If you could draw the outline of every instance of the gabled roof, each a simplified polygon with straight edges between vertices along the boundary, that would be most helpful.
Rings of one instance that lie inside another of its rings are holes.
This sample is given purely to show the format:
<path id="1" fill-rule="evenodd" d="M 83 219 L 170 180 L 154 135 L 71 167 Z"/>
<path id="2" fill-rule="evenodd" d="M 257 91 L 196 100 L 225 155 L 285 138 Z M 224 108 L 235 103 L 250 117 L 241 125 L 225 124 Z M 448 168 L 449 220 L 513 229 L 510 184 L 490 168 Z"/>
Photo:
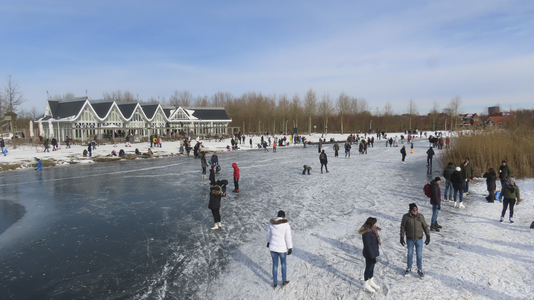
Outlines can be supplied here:
<path id="1" fill-rule="evenodd" d="M 143 104 L 145 105 L 141 105 L 141 107 L 145 115 L 148 119 L 153 119 L 154 116 L 159 106 L 159 104 Z"/>
<path id="2" fill-rule="evenodd" d="M 131 118 L 138 104 L 137 103 L 127 102 L 116 102 L 117 105 L 124 118 L 129 119 Z"/>
<path id="3" fill-rule="evenodd" d="M 192 117 L 203 120 L 228 120 L 229 118 L 224 108 L 195 108 L 193 109 L 184 109 L 184 111 L 190 115 Z"/>
<path id="4" fill-rule="evenodd" d="M 164 108 L 162 107 L 164 113 L 167 118 L 169 118 L 172 113 L 177 109 L 173 107 L 166 107 Z"/>
<path id="5" fill-rule="evenodd" d="M 85 104 L 86 100 L 81 100 L 61 102 L 56 100 L 49 100 L 48 102 L 52 116 L 52 118 L 65 118 L 77 115 Z"/>
<path id="6" fill-rule="evenodd" d="M 113 101 L 109 102 L 90 102 L 90 103 L 94 110 L 97 115 L 102 119 L 107 115 L 109 111 L 113 104 Z"/>

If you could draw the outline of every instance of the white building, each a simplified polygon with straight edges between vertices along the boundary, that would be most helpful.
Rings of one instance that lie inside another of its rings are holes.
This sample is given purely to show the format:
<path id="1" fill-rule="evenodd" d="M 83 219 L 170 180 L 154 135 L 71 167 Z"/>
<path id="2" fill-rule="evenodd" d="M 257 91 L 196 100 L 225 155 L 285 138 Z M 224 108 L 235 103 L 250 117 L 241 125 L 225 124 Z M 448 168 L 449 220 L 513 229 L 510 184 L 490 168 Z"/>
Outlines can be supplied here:
<path id="1" fill-rule="evenodd" d="M 86 96 L 70 100 L 48 100 L 44 116 L 36 121 L 39 125 L 39 135 L 45 138 L 57 137 L 60 142 L 68 136 L 72 139 L 78 139 L 85 140 L 95 135 L 99 138 L 123 137 L 129 134 L 136 137 L 147 137 L 154 134 L 161 136 L 169 136 L 184 132 L 189 135 L 215 135 L 228 134 L 228 124 L 232 121 L 228 116 L 224 108 L 193 108 L 169 107 L 158 104 L 141 104 L 134 102 L 119 102 L 107 100 L 88 100 Z"/>

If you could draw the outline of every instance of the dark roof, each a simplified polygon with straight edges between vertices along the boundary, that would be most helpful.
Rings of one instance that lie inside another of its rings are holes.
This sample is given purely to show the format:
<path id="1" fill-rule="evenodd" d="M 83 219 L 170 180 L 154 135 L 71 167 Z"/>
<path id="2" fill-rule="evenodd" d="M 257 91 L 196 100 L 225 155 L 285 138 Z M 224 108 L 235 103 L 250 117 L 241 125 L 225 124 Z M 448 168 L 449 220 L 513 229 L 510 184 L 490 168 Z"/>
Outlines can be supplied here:
<path id="1" fill-rule="evenodd" d="M 156 111 L 159 104 L 144 104 L 146 105 L 141 105 L 141 107 L 143 111 L 148 119 L 152 119 Z"/>
<path id="2" fill-rule="evenodd" d="M 92 102 L 91 105 L 95 111 L 97 115 L 101 118 L 103 118 L 106 116 L 110 109 L 113 103 L 112 101 L 110 102 Z"/>
<path id="3" fill-rule="evenodd" d="M 163 108 L 164 113 L 167 118 L 169 118 L 171 113 L 171 111 L 177 110 L 174 108 Z"/>
<path id="4" fill-rule="evenodd" d="M 124 103 L 117 102 L 118 107 L 124 117 L 128 119 L 131 117 L 137 105 L 137 103 L 132 103 L 130 102 Z"/>
<path id="5" fill-rule="evenodd" d="M 213 108 L 203 108 L 199 109 L 188 109 L 194 111 L 192 115 L 192 116 L 202 120 L 228 120 L 230 119 L 227 114 L 224 108 L 215 109 Z"/>
<path id="6" fill-rule="evenodd" d="M 49 104 L 53 118 L 64 118 L 78 115 L 86 100 L 69 101 L 65 102 L 60 102 L 56 100 L 48 100 Z"/>

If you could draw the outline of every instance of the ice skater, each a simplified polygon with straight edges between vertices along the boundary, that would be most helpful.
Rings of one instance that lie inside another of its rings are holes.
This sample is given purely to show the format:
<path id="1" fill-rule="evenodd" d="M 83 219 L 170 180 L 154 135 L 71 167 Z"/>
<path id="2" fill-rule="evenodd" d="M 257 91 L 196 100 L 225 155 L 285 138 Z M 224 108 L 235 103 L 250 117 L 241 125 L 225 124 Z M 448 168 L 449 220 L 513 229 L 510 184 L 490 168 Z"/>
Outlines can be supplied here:
<path id="1" fill-rule="evenodd" d="M 205 157 L 205 153 L 202 152 L 201 155 L 201 159 L 202 175 L 202 179 L 207 179 L 206 170 L 206 169 L 208 165 Z"/>
<path id="2" fill-rule="evenodd" d="M 270 251 L 273 264 L 272 272 L 273 278 L 273 287 L 276 288 L 278 284 L 277 278 L 278 272 L 278 264 L 280 259 L 282 272 L 282 285 L 285 286 L 290 282 L 287 279 L 287 272 L 286 255 L 291 255 L 293 246 L 292 241 L 291 230 L 288 221 L 285 217 L 285 211 L 280 210 L 277 215 L 277 219 L 271 219 L 269 223 L 266 238 L 267 246 Z"/>
<path id="3" fill-rule="evenodd" d="M 36 162 L 37 160 L 37 167 L 33 170 L 36 172 L 38 171 L 36 170 L 42 171 L 42 163 L 41 159 L 40 159 L 36 157 L 35 158 Z"/>
<path id="4" fill-rule="evenodd" d="M 220 229 L 222 228 L 221 222 L 220 209 L 222 193 L 222 189 L 221 187 L 217 185 L 212 185 L 214 186 L 210 186 L 210 198 L 208 208 L 211 209 L 214 220 L 214 227 L 210 228 L 213 230 Z"/>
<path id="5" fill-rule="evenodd" d="M 402 156 L 402 164 L 405 164 L 406 150 L 406 148 L 404 144 L 403 146 L 400 151 L 400 152 Z"/>
<path id="6" fill-rule="evenodd" d="M 374 268 L 376 263 L 376 259 L 379 255 L 379 247 L 381 243 L 380 237 L 378 231 L 382 229 L 376 226 L 377 222 L 377 218 L 369 217 L 361 228 L 359 229 L 358 233 L 362 235 L 363 247 L 363 255 L 365 259 L 366 265 L 364 273 L 364 281 L 365 279 L 364 288 L 365 291 L 373 293 L 381 289 L 378 285 L 374 282 Z"/>
<path id="7" fill-rule="evenodd" d="M 233 174 L 234 184 L 234 190 L 231 192 L 239 193 L 239 182 L 240 176 L 239 169 L 236 163 L 235 162 L 231 164 L 234 170 Z"/>
<path id="8" fill-rule="evenodd" d="M 320 161 L 321 165 L 321 174 L 323 174 L 323 166 L 325 167 L 326 173 L 330 173 L 329 172 L 327 168 L 327 164 L 328 162 L 326 153 L 325 153 L 323 149 L 319 156 Z"/>

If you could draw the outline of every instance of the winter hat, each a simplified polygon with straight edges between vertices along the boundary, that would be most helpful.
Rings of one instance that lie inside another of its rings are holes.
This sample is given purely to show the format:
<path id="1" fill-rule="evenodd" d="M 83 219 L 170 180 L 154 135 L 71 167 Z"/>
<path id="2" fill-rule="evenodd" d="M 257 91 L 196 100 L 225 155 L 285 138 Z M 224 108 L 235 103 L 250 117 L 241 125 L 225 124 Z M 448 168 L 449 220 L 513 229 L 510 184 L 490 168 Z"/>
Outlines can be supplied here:
<path id="1" fill-rule="evenodd" d="M 507 162 L 503 160 L 502 163 L 502 164 L 506 164 Z"/>
<path id="2" fill-rule="evenodd" d="M 416 204 L 417 203 L 410 203 L 409 205 L 410 211 L 414 209 L 414 208 L 418 208 Z"/>
<path id="3" fill-rule="evenodd" d="M 515 178 L 513 177 L 509 177 L 508 180 L 508 182 L 512 183 L 513 181 L 515 184 Z"/>
<path id="4" fill-rule="evenodd" d="M 277 217 L 281 217 L 285 218 L 285 212 L 282 210 L 281 209 L 278 213 Z"/>
<path id="5" fill-rule="evenodd" d="M 461 168 L 460 167 L 456 167 L 455 170 L 457 171 L 461 171 Z"/>
<path id="6" fill-rule="evenodd" d="M 441 181 L 441 178 L 440 177 L 436 177 L 434 180 L 434 181 L 438 182 L 436 181 Z"/>
<path id="7" fill-rule="evenodd" d="M 449 161 L 448 166 L 452 166 L 453 164 L 454 163 L 450 162 Z"/>

